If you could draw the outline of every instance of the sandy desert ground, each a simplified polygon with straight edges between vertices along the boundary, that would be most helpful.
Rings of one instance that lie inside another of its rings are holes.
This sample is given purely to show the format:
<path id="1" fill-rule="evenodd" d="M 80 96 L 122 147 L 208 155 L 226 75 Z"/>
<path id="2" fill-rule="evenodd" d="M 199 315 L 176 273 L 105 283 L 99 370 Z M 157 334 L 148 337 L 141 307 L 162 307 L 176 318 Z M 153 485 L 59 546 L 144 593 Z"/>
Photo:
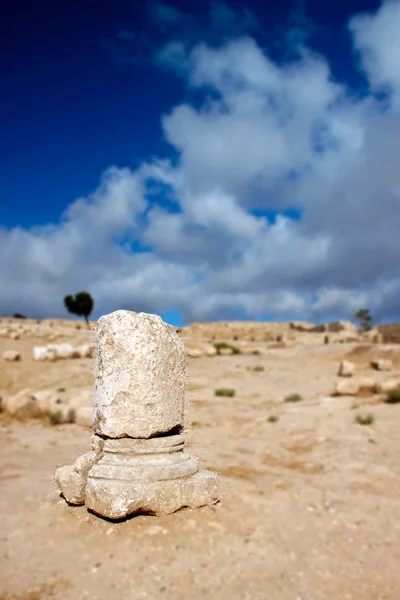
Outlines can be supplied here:
<path id="1" fill-rule="evenodd" d="M 0 600 L 134 600 L 172 597 L 176 600 L 211 598 L 223 600 L 398 600 L 400 596 L 400 405 L 389 405 L 375 395 L 331 397 L 340 359 L 350 356 L 362 374 L 371 374 L 369 359 L 385 351 L 385 347 L 314 343 L 266 349 L 262 354 L 187 358 L 187 446 L 203 465 L 220 473 L 224 491 L 219 505 L 195 510 L 183 510 L 167 517 L 139 516 L 117 523 L 101 520 L 82 507 L 69 507 L 59 496 L 52 479 L 56 466 L 72 463 L 78 455 L 90 449 L 91 429 L 72 424 L 52 426 L 40 419 L 21 421 L 0 414 L 0 517 Z M 31 349 L 44 340 L 22 336 L 18 341 L 0 337 L 0 356 L 7 348 L 21 351 L 21 362 L 0 363 L 0 391 L 9 395 L 29 386 L 34 389 L 64 388 L 68 391 L 92 385 L 93 359 L 65 360 L 52 363 L 34 363 Z M 400 377 L 400 347 L 389 352 L 395 366 L 390 376 Z M 359 425 L 355 416 L 370 413 L 376 418 L 372 425 Z M 235 397 L 215 397 L 215 388 L 235 388 Z M 300 393 L 304 400 L 293 403 L 283 401 L 291 393 Z"/>

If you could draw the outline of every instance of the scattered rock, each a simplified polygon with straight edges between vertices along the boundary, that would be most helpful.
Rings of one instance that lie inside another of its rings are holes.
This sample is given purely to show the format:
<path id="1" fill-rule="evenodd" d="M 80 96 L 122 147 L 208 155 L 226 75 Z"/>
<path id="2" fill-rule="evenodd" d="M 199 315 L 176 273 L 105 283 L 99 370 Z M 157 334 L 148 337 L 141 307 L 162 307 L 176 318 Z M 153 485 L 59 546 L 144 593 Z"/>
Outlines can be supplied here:
<path id="1" fill-rule="evenodd" d="M 55 352 L 57 359 L 66 359 L 79 358 L 80 356 L 78 350 L 72 344 L 68 343 L 62 344 L 53 344 L 47 346 L 48 350 Z"/>
<path id="2" fill-rule="evenodd" d="M 93 414 L 93 410 L 91 406 L 81 406 L 75 410 L 75 423 L 79 425 L 87 427 L 91 427 L 92 425 Z"/>
<path id="3" fill-rule="evenodd" d="M 60 406 L 63 402 L 62 398 L 52 390 L 43 390 L 32 393 L 35 400 L 40 411 L 44 414 L 47 412 L 55 412 L 60 410 Z"/>
<path id="4" fill-rule="evenodd" d="M 79 358 L 93 358 L 94 356 L 94 345 L 92 344 L 85 344 L 76 347 L 76 350 L 79 355 Z"/>
<path id="5" fill-rule="evenodd" d="M 233 354 L 233 352 L 231 348 L 221 348 L 218 353 L 222 356 L 229 356 Z"/>
<path id="6" fill-rule="evenodd" d="M 376 384 L 376 382 L 374 378 L 370 377 L 359 377 L 358 380 L 359 388 L 359 392 L 369 392 L 373 394 L 375 390 Z"/>
<path id="7" fill-rule="evenodd" d="M 75 410 L 69 406 L 65 404 L 61 404 L 56 406 L 55 410 L 48 410 L 43 414 L 48 420 L 52 425 L 66 424 L 70 424 L 75 422 Z"/>
<path id="8" fill-rule="evenodd" d="M 37 418 L 43 415 L 39 408 L 32 392 L 30 389 L 25 389 L 14 395 L 3 398 L 2 405 L 2 409 L 6 411 L 10 415 L 16 418 L 24 419 L 29 418 Z"/>
<path id="9" fill-rule="evenodd" d="M 204 352 L 202 350 L 195 348 L 187 348 L 186 351 L 187 356 L 191 358 L 198 358 L 204 356 Z"/>
<path id="10" fill-rule="evenodd" d="M 393 380 L 389 380 L 378 382 L 375 385 L 375 392 L 379 394 L 382 393 L 386 393 L 392 389 L 394 389 L 400 386 L 400 380 L 395 380 L 391 379 Z"/>
<path id="11" fill-rule="evenodd" d="M 338 375 L 342 377 L 352 377 L 354 373 L 355 369 L 355 365 L 349 361 L 343 360 L 340 364 L 339 366 Z"/>
<path id="12" fill-rule="evenodd" d="M 21 359 L 21 353 L 17 352 L 19 351 L 11 350 L 7 350 L 3 352 L 3 360 L 8 361 L 20 361 Z"/>
<path id="13" fill-rule="evenodd" d="M 72 395 L 70 396 L 69 401 L 69 405 L 77 410 L 82 407 L 92 407 L 93 401 L 93 390 L 90 388 L 84 389 L 74 391 Z"/>
<path id="14" fill-rule="evenodd" d="M 46 346 L 38 346 L 33 348 L 33 359 L 37 361 L 44 361 L 53 362 L 57 359 L 55 350 L 51 350 Z"/>
<path id="15" fill-rule="evenodd" d="M 392 361 L 388 359 L 376 359 L 378 360 L 371 361 L 371 367 L 379 371 L 389 371 L 393 369 Z"/>
<path id="16" fill-rule="evenodd" d="M 70 343 L 64 343 L 62 344 L 50 344 L 47 346 L 38 346 L 33 349 L 33 356 L 34 360 L 43 361 L 53 361 L 62 359 L 66 359 L 89 358 L 93 357 L 93 344 L 87 344 L 76 346 Z"/>
<path id="17" fill-rule="evenodd" d="M 214 346 L 208 345 L 210 346 L 206 346 L 204 350 L 205 350 L 205 352 L 206 356 L 211 357 L 216 356 L 217 352 L 216 348 Z"/>
<path id="18" fill-rule="evenodd" d="M 340 396 L 343 395 L 356 395 L 359 390 L 359 383 L 355 379 L 345 380 L 338 380 L 335 387 L 334 395 Z"/>

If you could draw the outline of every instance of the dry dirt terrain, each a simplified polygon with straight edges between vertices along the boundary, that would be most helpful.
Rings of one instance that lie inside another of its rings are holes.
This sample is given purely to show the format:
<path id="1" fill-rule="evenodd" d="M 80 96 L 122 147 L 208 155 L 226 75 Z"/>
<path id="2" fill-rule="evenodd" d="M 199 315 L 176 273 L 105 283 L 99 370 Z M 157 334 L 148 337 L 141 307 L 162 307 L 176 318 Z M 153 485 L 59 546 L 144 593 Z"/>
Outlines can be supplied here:
<path id="1" fill-rule="evenodd" d="M 91 430 L 74 424 L 51 425 L 40 419 L 21 421 L 0 414 L 0 600 L 128 600 L 173 598 L 177 600 L 211 598 L 219 600 L 400 600 L 400 404 L 386 404 L 378 396 L 329 397 L 337 378 L 338 362 L 345 357 L 355 362 L 360 373 L 371 375 L 369 360 L 386 349 L 345 343 L 324 345 L 320 342 L 267 349 L 260 355 L 205 356 L 187 359 L 187 446 L 204 466 L 220 473 L 224 492 L 218 505 L 197 510 L 183 510 L 167 517 L 138 516 L 117 524 L 97 518 L 82 507 L 70 507 L 60 498 L 52 479 L 56 466 L 72 463 L 78 455 L 90 449 Z M 32 347 L 44 343 L 38 337 L 0 338 L 0 354 L 12 348 L 22 353 L 22 361 L 0 363 L 0 393 L 14 393 L 24 388 L 45 389 L 52 387 L 75 389 L 92 385 L 93 359 L 66 360 L 43 364 L 32 360 Z M 400 351 L 393 347 L 389 353 L 395 365 L 390 377 L 400 377 Z M 235 388 L 235 397 L 215 397 L 215 388 Z M 356 415 L 373 415 L 376 421 L 368 426 L 356 423 Z M 295 393 L 302 394 L 300 402 L 284 402 L 285 396 Z"/>

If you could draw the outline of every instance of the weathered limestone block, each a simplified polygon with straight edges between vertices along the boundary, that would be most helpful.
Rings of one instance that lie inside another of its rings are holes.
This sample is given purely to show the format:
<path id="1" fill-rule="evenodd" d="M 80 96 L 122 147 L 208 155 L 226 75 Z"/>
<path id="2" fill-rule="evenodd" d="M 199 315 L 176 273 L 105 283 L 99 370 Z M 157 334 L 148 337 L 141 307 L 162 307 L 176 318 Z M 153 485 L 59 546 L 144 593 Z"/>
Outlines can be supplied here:
<path id="1" fill-rule="evenodd" d="M 388 371 L 392 370 L 393 366 L 392 361 L 388 359 L 380 359 L 372 361 L 371 360 L 371 365 L 375 370 L 384 371 Z"/>
<path id="2" fill-rule="evenodd" d="M 175 333 L 174 328 L 164 323 L 159 316 L 142 313 L 138 314 L 127 311 L 117 311 L 99 319 L 96 337 L 95 391 L 94 398 L 94 430 L 101 435 L 116 438 L 120 437 L 147 438 L 164 433 L 183 426 L 185 354 L 184 346 Z"/>
<path id="3" fill-rule="evenodd" d="M 3 353 L 3 360 L 6 361 L 13 361 L 13 362 L 22 360 L 21 359 L 21 353 L 17 351 L 13 350 L 5 350 Z"/>
<path id="4" fill-rule="evenodd" d="M 386 393 L 389 391 L 398 387 L 400 387 L 400 377 L 398 380 L 394 379 L 377 382 L 375 386 L 375 392 L 379 394 L 382 393 Z"/>
<path id="5" fill-rule="evenodd" d="M 46 346 L 38 346 L 33 348 L 33 359 L 37 361 L 45 361 L 54 362 L 57 358 L 55 350 L 50 349 Z"/>
<path id="6" fill-rule="evenodd" d="M 334 395 L 341 396 L 352 395 L 356 395 L 362 392 L 368 392 L 372 394 L 375 392 L 376 383 L 373 378 L 365 377 L 358 377 L 360 378 L 342 379 L 337 381 L 335 388 Z"/>
<path id="7" fill-rule="evenodd" d="M 233 350 L 230 348 L 221 348 L 218 353 L 219 355 L 224 356 L 231 356 L 233 354 Z"/>
<path id="8" fill-rule="evenodd" d="M 68 402 L 71 407 L 78 409 L 81 407 L 90 407 L 92 410 L 93 402 L 93 389 L 87 389 L 83 388 L 85 389 L 73 390 L 69 395 Z"/>
<path id="9" fill-rule="evenodd" d="M 58 468 L 55 478 L 62 494 L 69 503 L 86 504 L 87 508 L 100 516 L 112 519 L 119 519 L 135 513 L 168 514 L 184 507 L 196 507 L 215 503 L 219 498 L 219 479 L 216 474 L 199 469 L 197 461 L 184 451 L 183 422 L 184 398 L 184 374 L 185 354 L 184 347 L 173 328 L 154 315 L 118 311 L 100 319 L 97 330 L 93 427 L 95 431 L 92 453 L 85 455 L 72 466 Z"/>
<path id="10" fill-rule="evenodd" d="M 33 393 L 32 395 L 36 402 L 40 410 L 44 413 L 48 411 L 56 411 L 62 404 L 62 400 L 59 394 L 58 394 L 53 390 L 41 390 Z"/>
<path id="11" fill-rule="evenodd" d="M 15 418 L 25 419 L 30 418 L 36 418 L 41 417 L 42 413 L 31 390 L 29 389 L 24 389 L 12 396 L 5 397 L 2 402 L 2 409 Z"/>
<path id="12" fill-rule="evenodd" d="M 198 348 L 187 348 L 186 351 L 187 356 L 191 358 L 199 358 L 204 356 L 204 351 Z"/>
<path id="13" fill-rule="evenodd" d="M 88 427 L 92 427 L 93 414 L 93 410 L 91 406 L 81 406 L 75 409 L 75 423 L 82 426 Z"/>
<path id="14" fill-rule="evenodd" d="M 215 347 L 211 345 L 207 345 L 204 349 L 206 356 L 211 357 L 213 357 L 217 355 L 217 351 Z"/>
<path id="15" fill-rule="evenodd" d="M 73 344 L 67 343 L 61 344 L 51 344 L 47 346 L 48 350 L 54 351 L 57 359 L 66 359 L 79 358 L 79 353 Z"/>
<path id="16" fill-rule="evenodd" d="M 349 377 L 353 376 L 355 368 L 355 365 L 349 361 L 343 360 L 340 364 L 339 366 L 338 375 L 342 377 Z"/>
<path id="17" fill-rule="evenodd" d="M 92 358 L 94 355 L 94 348 L 92 344 L 82 344 L 84 345 L 77 346 L 76 349 L 75 349 L 79 356 L 79 358 Z"/>

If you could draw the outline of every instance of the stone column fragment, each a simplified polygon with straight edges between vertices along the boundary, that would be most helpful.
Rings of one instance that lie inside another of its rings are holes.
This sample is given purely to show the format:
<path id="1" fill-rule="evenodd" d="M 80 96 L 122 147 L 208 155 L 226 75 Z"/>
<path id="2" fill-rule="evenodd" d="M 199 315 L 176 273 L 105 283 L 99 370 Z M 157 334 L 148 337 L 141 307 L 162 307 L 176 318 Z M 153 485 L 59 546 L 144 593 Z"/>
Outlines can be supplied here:
<path id="1" fill-rule="evenodd" d="M 115 438 L 125 437 L 146 438 L 162 434 L 183 426 L 185 371 L 185 359 L 184 346 L 172 327 L 164 323 L 159 316 L 142 313 L 138 314 L 127 311 L 119 311 L 100 318 L 96 336 L 95 390 L 94 399 L 94 430 L 100 435 Z"/>
<path id="2" fill-rule="evenodd" d="M 197 461 L 185 452 L 183 435 L 185 354 L 183 345 L 172 328 L 155 315 L 118 311 L 99 319 L 96 340 L 95 386 L 93 426 L 94 430 L 93 451 L 70 467 L 62 467 L 56 471 L 56 481 L 67 502 L 78 504 L 85 503 L 89 509 L 101 516 L 117 520 L 135 513 L 168 514 L 184 507 L 196 507 L 214 503 L 219 499 L 219 480 L 215 473 L 200 470 Z"/>

